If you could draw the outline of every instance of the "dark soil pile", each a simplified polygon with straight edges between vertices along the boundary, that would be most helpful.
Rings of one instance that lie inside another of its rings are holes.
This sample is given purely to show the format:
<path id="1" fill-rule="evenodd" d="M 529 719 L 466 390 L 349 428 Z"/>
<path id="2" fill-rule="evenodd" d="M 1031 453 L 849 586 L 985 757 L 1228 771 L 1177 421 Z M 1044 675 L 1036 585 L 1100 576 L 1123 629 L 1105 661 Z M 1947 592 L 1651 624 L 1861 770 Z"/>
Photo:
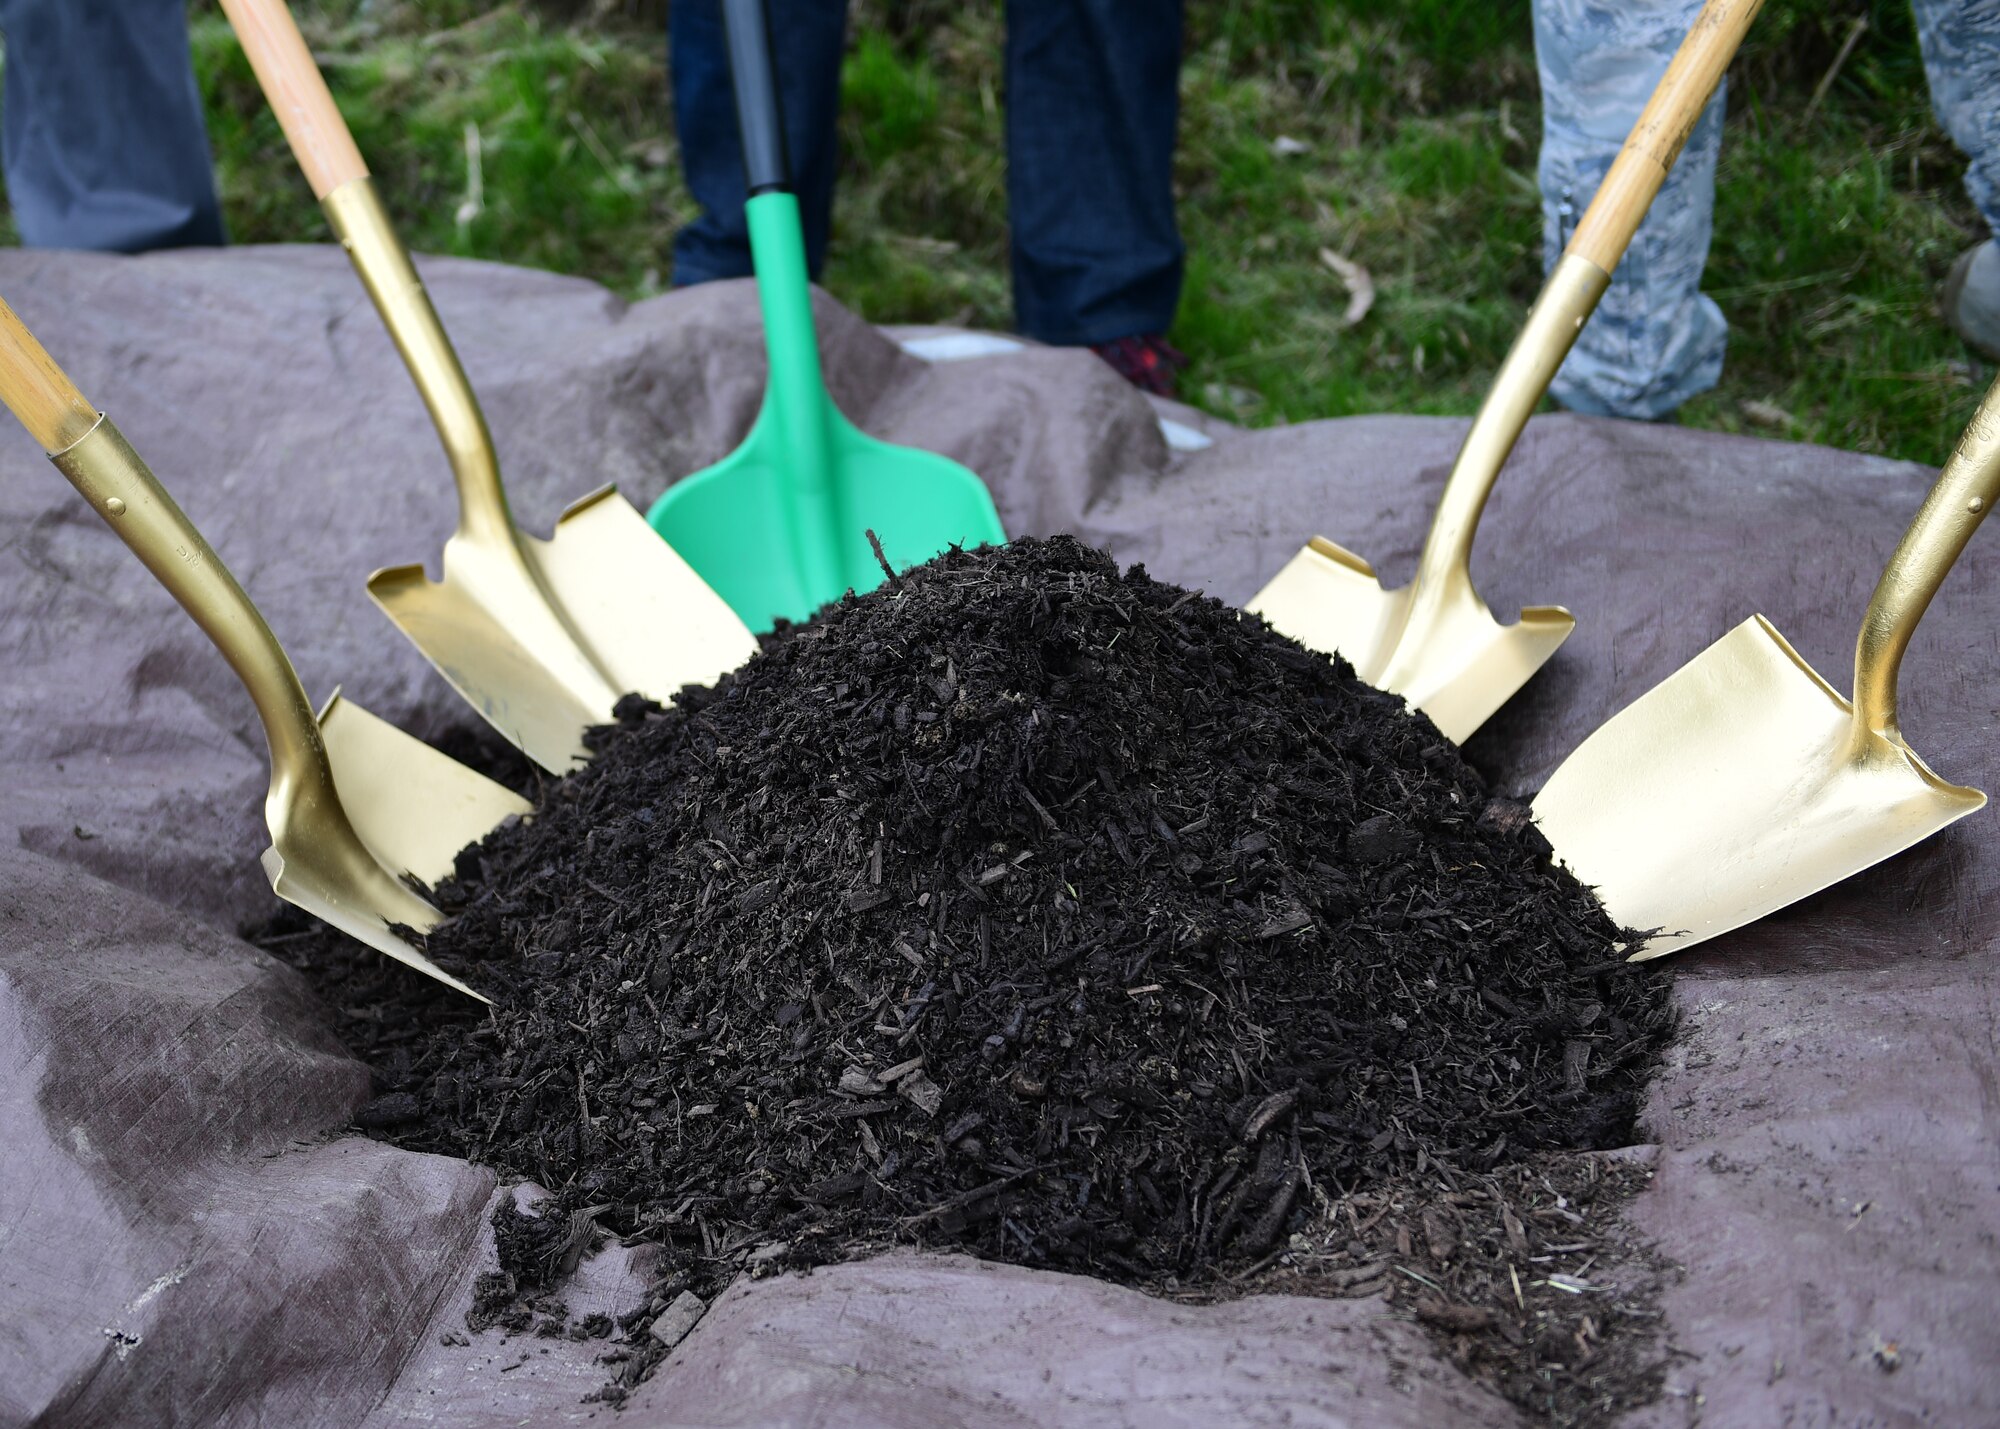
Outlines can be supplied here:
<path id="1" fill-rule="evenodd" d="M 949 555 L 778 636 L 738 674 L 598 733 L 591 765 L 548 787 L 538 813 L 462 854 L 430 955 L 495 998 L 490 1017 L 378 960 L 351 963 L 330 995 L 348 1009 L 347 1037 L 376 1066 L 397 1142 L 477 1159 L 555 1191 L 560 1210 L 662 1241 L 696 1283 L 717 1284 L 743 1266 L 810 1263 L 895 1239 L 1154 1285 L 1198 1285 L 1267 1257 L 1318 1203 L 1413 1173 L 1478 1175 L 1536 1150 L 1624 1145 L 1652 1056 L 1669 1031 L 1665 980 L 1616 956 L 1617 933 L 1588 892 L 1555 867 L 1521 808 L 1497 800 L 1428 721 L 1243 614 L 1062 540 Z"/>

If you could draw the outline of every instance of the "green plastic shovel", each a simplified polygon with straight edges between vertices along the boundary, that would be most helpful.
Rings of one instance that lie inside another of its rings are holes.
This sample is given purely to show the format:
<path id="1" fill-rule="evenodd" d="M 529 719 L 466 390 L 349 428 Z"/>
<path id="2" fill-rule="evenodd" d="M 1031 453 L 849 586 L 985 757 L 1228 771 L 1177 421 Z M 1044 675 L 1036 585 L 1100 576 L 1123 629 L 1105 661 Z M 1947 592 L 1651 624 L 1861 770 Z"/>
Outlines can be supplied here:
<path id="1" fill-rule="evenodd" d="M 991 495 L 975 474 L 943 456 L 878 441 L 857 429 L 833 404 L 824 386 L 814 326 L 800 216 L 790 182 L 763 0 L 724 0 L 723 9 L 748 181 L 747 219 L 770 368 L 762 409 L 748 437 L 730 457 L 673 485 L 651 507 L 647 520 L 754 631 L 767 631 L 778 616 L 798 621 L 850 590 L 869 591 L 886 578 L 866 535 L 874 531 L 890 564 L 901 570 L 950 548 L 1006 541 Z"/>

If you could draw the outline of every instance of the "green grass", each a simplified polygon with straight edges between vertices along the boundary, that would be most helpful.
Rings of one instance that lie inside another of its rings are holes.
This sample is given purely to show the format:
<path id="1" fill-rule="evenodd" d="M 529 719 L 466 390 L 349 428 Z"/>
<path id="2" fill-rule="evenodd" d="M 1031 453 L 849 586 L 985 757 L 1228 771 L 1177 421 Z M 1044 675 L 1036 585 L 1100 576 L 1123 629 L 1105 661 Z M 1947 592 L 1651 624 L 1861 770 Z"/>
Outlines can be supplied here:
<path id="1" fill-rule="evenodd" d="M 1382 410 L 1464 414 L 1476 406 L 1540 282 L 1539 212 L 1533 181 L 1540 116 L 1526 0 L 1208 0 L 1190 7 L 1177 178 L 1190 273 L 1173 338 L 1195 359 L 1183 387 L 1202 406 L 1257 424 Z M 1905 0 L 1771 0 L 1735 70 L 1708 286 L 1733 323 L 1725 382 L 1682 412 L 1689 425 L 1751 430 L 1937 462 L 1993 375 L 1938 324 L 1934 294 L 1953 256 L 1981 233 L 1960 185 L 1963 161 L 1933 121 Z M 693 211 L 679 177 L 668 108 L 660 0 L 299 0 L 296 8 L 412 246 L 582 273 L 632 297 L 658 292 L 670 277 L 670 235 Z M 854 0 L 841 129 L 844 168 L 827 287 L 872 320 L 1008 325 L 999 6 L 939 0 Z M 202 0 L 192 30 L 230 226 L 237 241 L 321 240 L 325 229 L 222 19 Z M 1348 290 L 1319 257 L 1323 248 L 1364 265 L 1378 290 L 1372 312 L 1352 329 L 1341 324 Z M 1857 15 L 1871 24 L 1813 117 L 1807 105 Z M 1306 147 L 1282 158 L 1272 145 L 1282 135 Z"/>

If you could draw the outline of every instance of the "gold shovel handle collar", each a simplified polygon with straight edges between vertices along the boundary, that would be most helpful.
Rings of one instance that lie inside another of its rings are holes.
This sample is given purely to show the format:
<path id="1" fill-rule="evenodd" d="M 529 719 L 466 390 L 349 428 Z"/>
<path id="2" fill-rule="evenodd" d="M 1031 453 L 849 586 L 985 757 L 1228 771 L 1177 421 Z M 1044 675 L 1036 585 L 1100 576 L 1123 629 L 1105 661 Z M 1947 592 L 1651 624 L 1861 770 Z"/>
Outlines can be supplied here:
<path id="1" fill-rule="evenodd" d="M 515 532 L 490 431 L 461 363 L 405 246 L 398 236 L 371 178 L 362 174 L 323 196 L 322 208 L 390 334 L 428 410 L 453 473 L 460 504 L 460 533 L 479 545 L 513 548 Z"/>
<path id="2" fill-rule="evenodd" d="M 271 781 L 266 810 L 275 837 L 287 827 L 307 830 L 324 845 L 356 859 L 367 857 L 335 794 L 332 773 L 317 721 L 296 672 L 266 622 L 213 550 L 109 419 L 98 413 L 7 304 L 0 300 L 0 396 L 88 503 L 182 606 L 223 655 L 250 694 L 265 731 L 270 752 Z"/>
<path id="3" fill-rule="evenodd" d="M 458 487 L 461 532 L 481 542 L 513 541 L 513 530 L 491 436 L 465 373 L 422 283 L 376 193 L 363 158 L 284 0 L 222 0 L 222 5 L 298 161 L 410 371 L 438 431 Z"/>
<path id="4" fill-rule="evenodd" d="M 178 602 L 223 655 L 251 697 L 264 728 L 270 752 L 271 784 L 266 813 L 282 822 L 281 810 L 330 805 L 343 824 L 333 792 L 331 770 L 312 708 L 295 670 L 273 633 L 224 564 L 110 420 L 101 416 L 80 440 L 50 457 L 64 476 Z"/>
<path id="5" fill-rule="evenodd" d="M 1857 740 L 1879 735 L 1900 742 L 1897 708 L 1897 684 L 1900 665 L 1912 637 L 1940 585 L 2000 495 L 2000 379 L 1988 391 L 1890 559 L 1872 595 L 1857 638 L 1853 698 Z"/>

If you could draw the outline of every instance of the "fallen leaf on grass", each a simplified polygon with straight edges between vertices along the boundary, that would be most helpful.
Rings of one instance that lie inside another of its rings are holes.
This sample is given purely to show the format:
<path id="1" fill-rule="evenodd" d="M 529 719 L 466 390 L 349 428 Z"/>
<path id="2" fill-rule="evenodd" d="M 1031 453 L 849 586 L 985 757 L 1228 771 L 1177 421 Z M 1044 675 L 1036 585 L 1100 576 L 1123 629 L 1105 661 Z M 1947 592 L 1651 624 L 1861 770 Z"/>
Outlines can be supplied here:
<path id="1" fill-rule="evenodd" d="M 1361 322 L 1371 310 L 1375 297 L 1375 286 L 1370 273 L 1365 267 L 1323 246 L 1318 252 L 1319 261 L 1339 278 L 1348 291 L 1349 300 L 1341 321 L 1341 327 L 1350 328 Z"/>
<path id="2" fill-rule="evenodd" d="M 1742 402 L 1741 407 L 1745 419 L 1754 425 L 1777 429 L 1788 429 L 1796 425 L 1796 418 L 1786 410 L 1771 403 L 1753 399 Z"/>
<path id="3" fill-rule="evenodd" d="M 1211 382 L 1203 387 L 1204 398 L 1212 405 L 1226 407 L 1242 417 L 1253 413 L 1264 405 L 1264 399 L 1261 394 L 1251 389 L 1231 384 Z"/>

